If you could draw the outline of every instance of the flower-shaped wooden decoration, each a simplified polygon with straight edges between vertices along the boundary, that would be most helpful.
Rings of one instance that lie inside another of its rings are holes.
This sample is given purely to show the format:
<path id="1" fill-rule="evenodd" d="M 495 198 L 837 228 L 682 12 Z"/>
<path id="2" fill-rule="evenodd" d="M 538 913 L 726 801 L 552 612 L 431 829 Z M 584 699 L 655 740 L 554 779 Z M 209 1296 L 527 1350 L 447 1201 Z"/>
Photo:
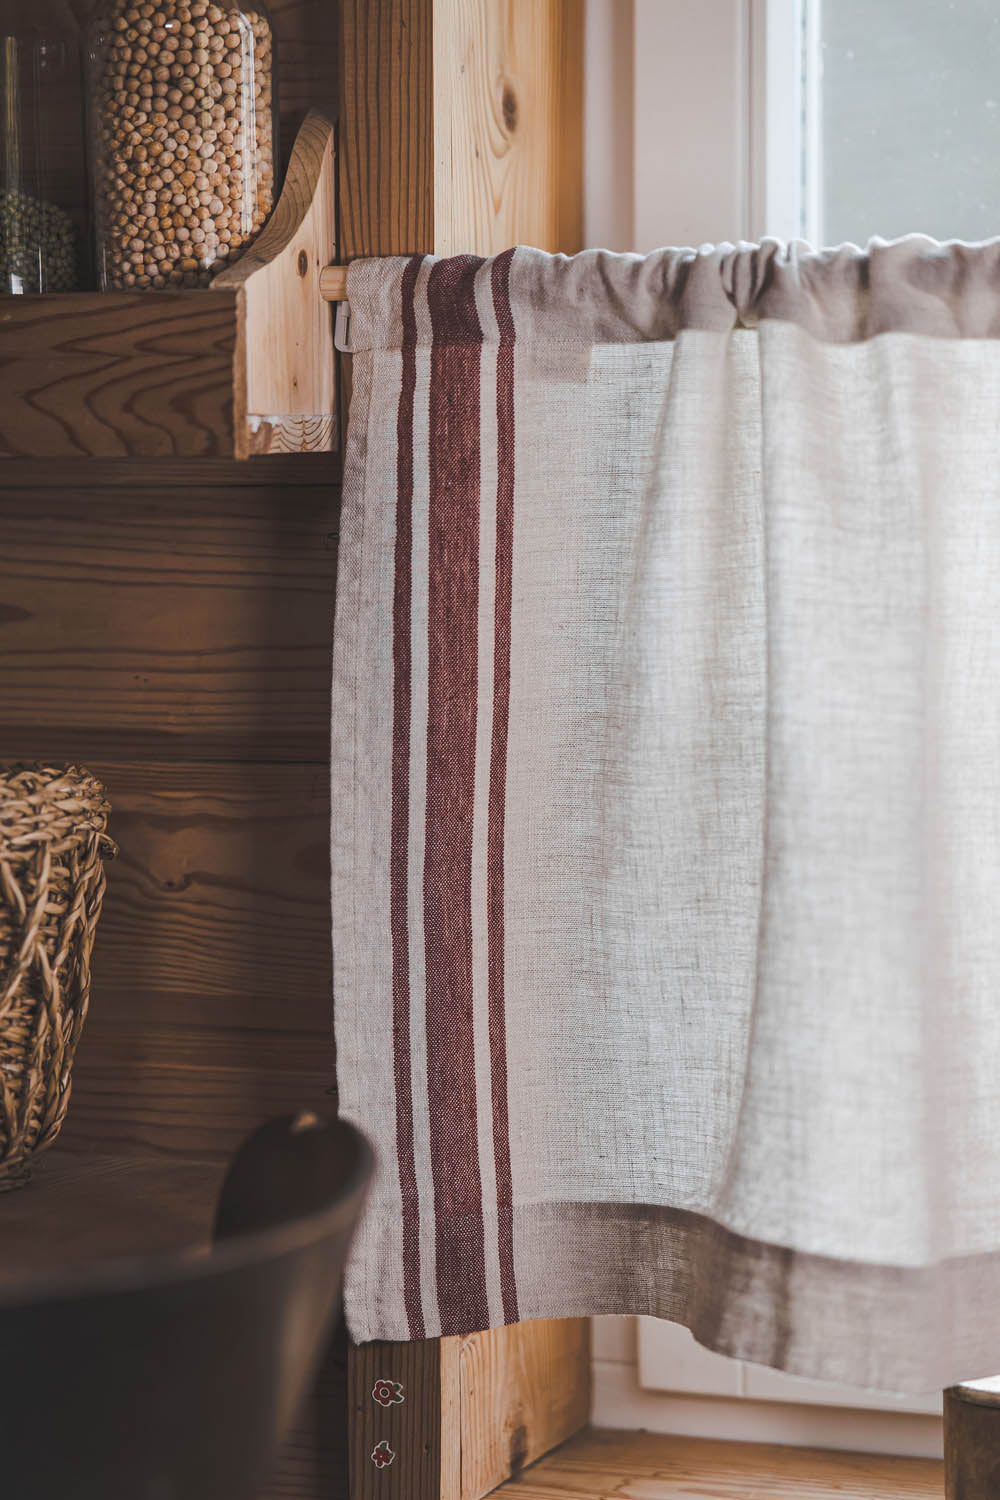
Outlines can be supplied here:
<path id="1" fill-rule="evenodd" d="M 394 1452 L 389 1446 L 386 1440 L 382 1439 L 376 1446 L 371 1455 L 372 1461 L 379 1470 L 391 1464 L 395 1456 Z"/>
<path id="2" fill-rule="evenodd" d="M 384 1379 L 377 1379 L 372 1391 L 372 1399 L 384 1407 L 388 1407 L 404 1401 L 403 1387 L 400 1383 Z"/>

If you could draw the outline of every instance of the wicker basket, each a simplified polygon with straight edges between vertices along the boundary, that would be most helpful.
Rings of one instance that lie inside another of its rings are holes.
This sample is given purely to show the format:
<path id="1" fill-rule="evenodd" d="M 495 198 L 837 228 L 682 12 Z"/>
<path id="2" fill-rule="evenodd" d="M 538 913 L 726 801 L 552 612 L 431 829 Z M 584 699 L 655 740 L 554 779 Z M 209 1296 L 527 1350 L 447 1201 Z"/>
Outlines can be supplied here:
<path id="1" fill-rule="evenodd" d="M 0 770 L 0 1192 L 28 1181 L 32 1154 L 52 1144 L 62 1124 L 69 1099 L 71 1066 L 89 1002 L 91 952 L 105 887 L 103 859 L 118 852 L 105 831 L 109 808 L 102 785 L 83 768 L 20 765 Z"/>

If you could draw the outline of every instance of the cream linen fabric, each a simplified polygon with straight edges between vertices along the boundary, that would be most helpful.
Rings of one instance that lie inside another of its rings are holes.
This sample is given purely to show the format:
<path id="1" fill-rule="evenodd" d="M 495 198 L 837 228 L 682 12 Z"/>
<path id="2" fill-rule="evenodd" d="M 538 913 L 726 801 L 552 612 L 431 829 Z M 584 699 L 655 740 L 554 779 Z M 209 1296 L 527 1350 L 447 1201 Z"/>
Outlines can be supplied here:
<path id="1" fill-rule="evenodd" d="M 347 1314 L 356 1339 L 434 1336 L 520 1319 L 608 1312 L 649 1313 L 683 1322 L 710 1348 L 805 1376 L 904 1391 L 930 1390 L 1000 1368 L 1000 248 L 910 240 L 820 254 L 772 243 L 628 257 L 593 251 L 568 259 L 522 249 L 493 260 L 356 262 L 348 277 L 355 353 L 334 656 L 333 853 L 336 1026 L 342 1111 L 378 1144 L 380 1174 L 347 1279 Z"/>

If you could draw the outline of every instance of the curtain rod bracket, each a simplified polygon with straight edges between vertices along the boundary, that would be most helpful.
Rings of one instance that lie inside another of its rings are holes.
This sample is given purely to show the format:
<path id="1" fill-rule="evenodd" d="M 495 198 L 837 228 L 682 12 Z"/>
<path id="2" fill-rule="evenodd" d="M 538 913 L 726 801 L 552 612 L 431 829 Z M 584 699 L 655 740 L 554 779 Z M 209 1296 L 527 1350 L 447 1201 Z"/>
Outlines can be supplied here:
<path id="1" fill-rule="evenodd" d="M 337 301 L 334 329 L 334 346 L 337 351 L 346 354 L 350 354 L 354 352 L 350 342 L 350 304 L 345 300 Z"/>

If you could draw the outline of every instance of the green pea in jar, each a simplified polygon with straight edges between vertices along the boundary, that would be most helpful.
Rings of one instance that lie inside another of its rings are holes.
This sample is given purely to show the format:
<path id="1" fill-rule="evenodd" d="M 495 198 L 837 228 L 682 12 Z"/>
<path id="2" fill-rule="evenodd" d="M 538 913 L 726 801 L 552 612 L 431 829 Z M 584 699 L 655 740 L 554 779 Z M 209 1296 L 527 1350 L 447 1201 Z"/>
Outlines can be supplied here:
<path id="1" fill-rule="evenodd" d="M 0 295 L 74 291 L 85 282 L 87 207 L 80 35 L 74 19 L 64 0 L 0 0 Z"/>

